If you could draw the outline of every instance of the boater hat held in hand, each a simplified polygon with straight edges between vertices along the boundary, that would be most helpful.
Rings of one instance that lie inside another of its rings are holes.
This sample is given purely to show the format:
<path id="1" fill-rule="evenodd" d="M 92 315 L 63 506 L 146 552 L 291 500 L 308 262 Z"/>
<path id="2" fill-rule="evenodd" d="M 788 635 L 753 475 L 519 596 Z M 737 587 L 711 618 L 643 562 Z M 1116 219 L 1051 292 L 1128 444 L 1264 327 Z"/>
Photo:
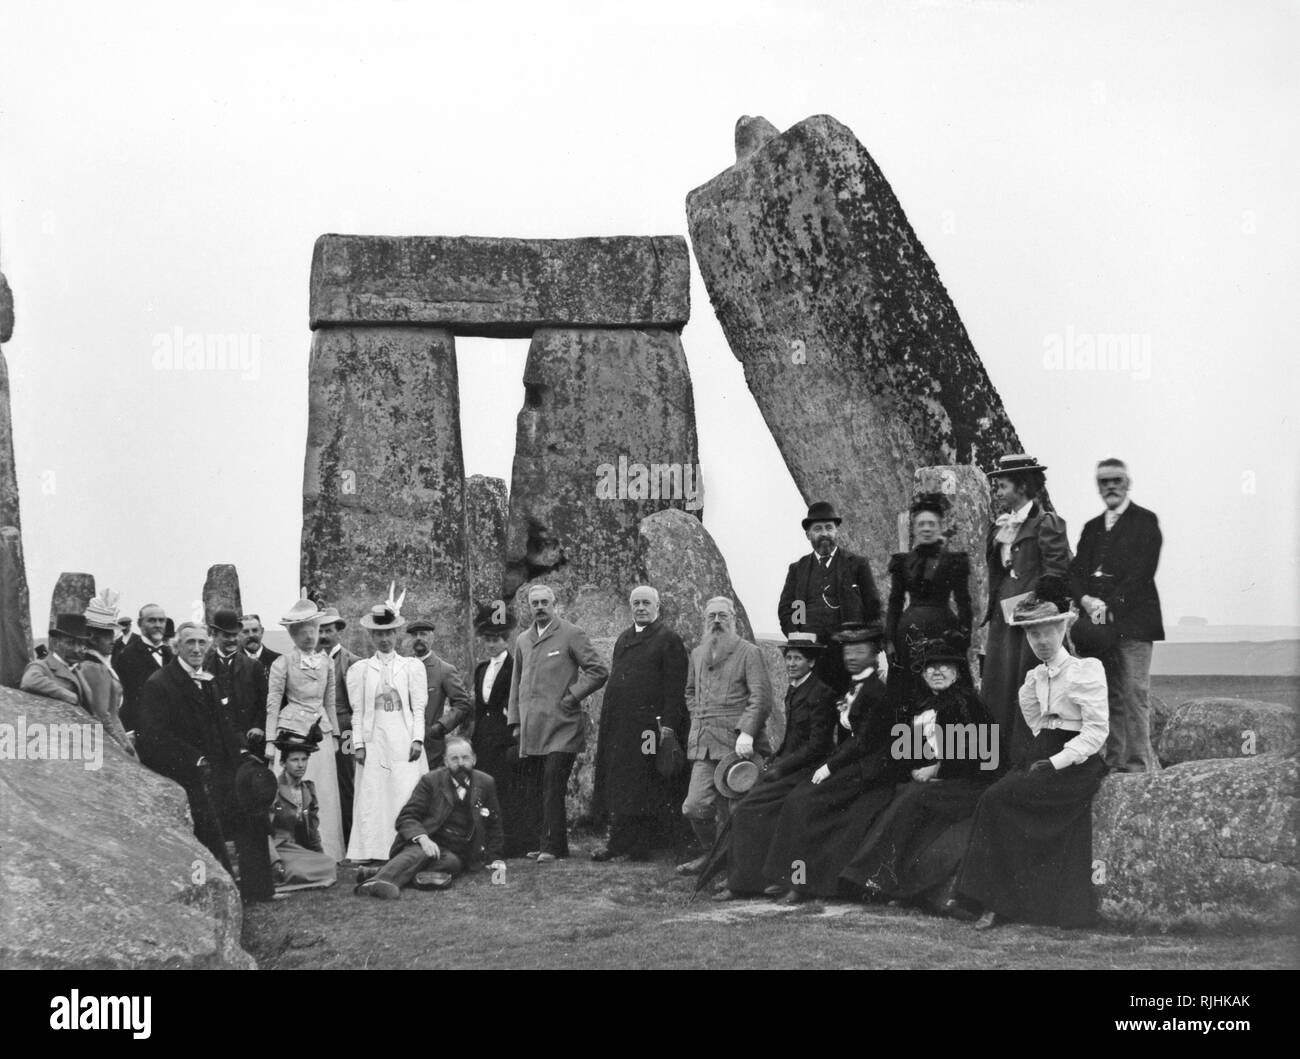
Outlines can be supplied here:
<path id="1" fill-rule="evenodd" d="M 764 760 L 759 754 L 747 759 L 733 751 L 724 756 L 715 768 L 714 785 L 723 796 L 732 799 L 740 798 L 752 788 L 757 781 L 763 769 Z"/>

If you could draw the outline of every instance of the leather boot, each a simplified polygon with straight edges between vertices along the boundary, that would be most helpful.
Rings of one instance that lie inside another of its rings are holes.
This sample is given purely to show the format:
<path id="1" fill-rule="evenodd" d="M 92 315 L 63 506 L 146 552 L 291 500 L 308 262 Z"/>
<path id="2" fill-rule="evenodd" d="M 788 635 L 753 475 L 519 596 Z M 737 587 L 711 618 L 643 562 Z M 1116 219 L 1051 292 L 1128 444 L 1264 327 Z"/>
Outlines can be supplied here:
<path id="1" fill-rule="evenodd" d="M 680 865 L 676 869 L 678 874 L 685 875 L 697 875 L 704 867 L 710 851 L 716 838 L 717 830 L 713 820 L 704 820 L 690 819 L 691 826 L 703 850 L 702 854 L 693 860 Z"/>

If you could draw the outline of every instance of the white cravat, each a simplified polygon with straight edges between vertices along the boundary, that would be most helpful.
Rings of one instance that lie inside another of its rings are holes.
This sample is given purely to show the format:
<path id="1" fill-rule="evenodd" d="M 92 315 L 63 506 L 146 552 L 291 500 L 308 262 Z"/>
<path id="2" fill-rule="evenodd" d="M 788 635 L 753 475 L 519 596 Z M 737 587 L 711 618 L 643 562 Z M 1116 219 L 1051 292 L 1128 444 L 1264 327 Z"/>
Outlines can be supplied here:
<path id="1" fill-rule="evenodd" d="M 507 655 L 508 651 L 503 651 L 491 658 L 484 676 L 482 696 L 485 703 L 489 700 L 493 686 Z"/>
<path id="2" fill-rule="evenodd" d="M 1001 544 L 1001 555 L 1004 567 L 1009 567 L 1011 563 L 1011 548 L 1021 527 L 1028 517 L 1033 501 L 1029 501 L 1014 513 L 1005 513 L 998 516 L 995 522 L 999 528 L 995 538 Z"/>

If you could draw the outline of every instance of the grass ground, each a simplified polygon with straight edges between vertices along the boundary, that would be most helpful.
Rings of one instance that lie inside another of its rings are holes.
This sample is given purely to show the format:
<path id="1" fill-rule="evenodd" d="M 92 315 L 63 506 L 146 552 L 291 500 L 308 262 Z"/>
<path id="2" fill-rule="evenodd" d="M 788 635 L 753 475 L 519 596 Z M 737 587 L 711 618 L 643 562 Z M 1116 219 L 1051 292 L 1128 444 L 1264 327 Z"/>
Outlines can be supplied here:
<path id="1" fill-rule="evenodd" d="M 509 861 L 504 885 L 492 885 L 485 873 L 462 879 L 449 892 L 429 893 L 407 890 L 398 902 L 353 896 L 349 869 L 340 869 L 341 881 L 330 890 L 301 892 L 285 900 L 249 907 L 245 914 L 245 946 L 264 969 L 407 968 L 489 967 L 494 968 L 1013 968 L 1210 969 L 1300 967 L 1300 934 L 1148 935 L 1105 930 L 1071 931 L 1010 925 L 987 932 L 912 910 L 844 902 L 813 902 L 787 910 L 764 900 L 714 904 L 705 895 L 688 905 L 692 881 L 675 876 L 670 857 L 644 864 L 594 863 L 587 854 L 599 843 L 579 840 L 569 860 L 539 867 L 528 860 Z"/>
<path id="2" fill-rule="evenodd" d="M 1252 699 L 1300 707 L 1300 677 L 1268 676 L 1257 677 L 1239 676 L 1152 676 L 1150 693 L 1161 698 L 1171 707 L 1192 698 L 1205 697 L 1228 697 Z"/>

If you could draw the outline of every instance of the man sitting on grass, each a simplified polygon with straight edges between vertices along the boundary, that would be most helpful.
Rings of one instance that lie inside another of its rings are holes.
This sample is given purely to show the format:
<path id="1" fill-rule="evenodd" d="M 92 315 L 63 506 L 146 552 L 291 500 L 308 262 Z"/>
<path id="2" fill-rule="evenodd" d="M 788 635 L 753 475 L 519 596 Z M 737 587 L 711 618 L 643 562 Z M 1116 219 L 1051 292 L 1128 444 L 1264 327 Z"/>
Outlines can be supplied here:
<path id="1" fill-rule="evenodd" d="M 446 741 L 443 767 L 428 771 L 419 781 L 396 821 L 397 835 L 386 864 L 378 868 L 362 867 L 357 870 L 355 894 L 385 899 L 400 899 L 402 887 L 412 883 L 419 889 L 446 889 L 461 871 L 478 871 L 490 856 L 489 869 L 504 869 L 502 821 L 493 777 L 473 769 L 476 760 L 469 740 L 455 736 Z"/>

